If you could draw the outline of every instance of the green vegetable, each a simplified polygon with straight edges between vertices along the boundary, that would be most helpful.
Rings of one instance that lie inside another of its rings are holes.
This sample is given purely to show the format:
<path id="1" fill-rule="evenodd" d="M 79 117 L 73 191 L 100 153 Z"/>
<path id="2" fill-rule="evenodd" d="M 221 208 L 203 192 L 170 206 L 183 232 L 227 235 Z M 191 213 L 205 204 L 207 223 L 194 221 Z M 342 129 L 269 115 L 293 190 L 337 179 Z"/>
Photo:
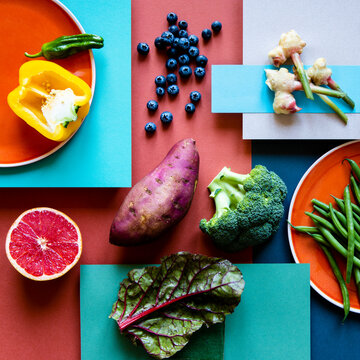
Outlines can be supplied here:
<path id="1" fill-rule="evenodd" d="M 127 335 L 134 344 L 141 344 L 151 356 L 160 359 L 168 358 L 183 348 L 188 342 L 192 334 L 203 326 L 208 326 L 224 321 L 226 315 L 232 313 L 240 301 L 245 283 L 239 269 L 226 260 L 182 252 L 162 258 L 160 266 L 151 266 L 130 271 L 127 278 L 120 283 L 120 289 L 110 317 L 116 321 L 122 334 Z"/>
<path id="2" fill-rule="evenodd" d="M 359 180 L 360 182 L 360 168 L 356 162 L 357 161 L 355 161 L 351 159 L 347 158 L 344 160 L 348 161 L 348 162 L 350 166 L 352 171 L 356 177 L 358 181 Z"/>
<path id="3" fill-rule="evenodd" d="M 351 206 L 350 193 L 349 185 L 347 185 L 344 190 L 344 198 L 345 212 L 347 221 L 348 241 L 348 251 L 347 255 L 346 274 L 346 283 L 350 283 L 354 259 L 354 237 L 355 239 L 353 215 Z"/>
<path id="4" fill-rule="evenodd" d="M 200 229 L 211 237 L 216 246 L 226 251 L 233 252 L 238 251 L 247 247 L 261 244 L 277 231 L 284 212 L 283 202 L 287 194 L 287 189 L 285 184 L 280 177 L 263 166 L 258 165 L 253 168 L 249 174 L 243 175 L 231 171 L 230 168 L 224 167 L 208 186 L 211 193 L 210 197 L 214 198 L 216 209 L 214 216 L 208 221 L 205 219 L 200 220 Z"/>
<path id="5" fill-rule="evenodd" d="M 25 56 L 32 58 L 36 58 L 42 56 L 48 60 L 59 59 L 63 59 L 82 51 L 95 48 L 101 48 L 104 46 L 104 42 L 103 38 L 97 35 L 89 34 L 76 34 L 78 35 L 62 36 L 52 41 L 43 44 L 40 52 L 31 55 L 25 52 Z"/>

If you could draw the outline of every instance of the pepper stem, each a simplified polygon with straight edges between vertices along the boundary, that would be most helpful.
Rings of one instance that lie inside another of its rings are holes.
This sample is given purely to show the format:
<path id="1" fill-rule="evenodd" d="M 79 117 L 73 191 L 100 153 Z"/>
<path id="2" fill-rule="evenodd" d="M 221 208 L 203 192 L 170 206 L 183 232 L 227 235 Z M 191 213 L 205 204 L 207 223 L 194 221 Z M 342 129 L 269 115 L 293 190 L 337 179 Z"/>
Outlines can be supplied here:
<path id="1" fill-rule="evenodd" d="M 332 101 L 325 95 L 321 94 L 317 94 L 321 99 L 323 101 L 335 111 L 344 122 L 346 125 L 348 121 L 348 119 L 345 113 Z"/>
<path id="2" fill-rule="evenodd" d="M 330 88 L 335 90 L 343 92 L 342 91 L 342 90 L 338 84 L 330 77 L 329 77 L 327 81 Z M 354 101 L 345 93 L 345 95 L 343 98 L 344 101 L 353 109 L 354 109 L 355 105 Z"/>
<path id="3" fill-rule="evenodd" d="M 312 100 L 314 99 L 310 86 L 309 81 L 302 62 L 298 53 L 293 53 L 291 56 L 293 62 L 296 68 L 299 79 L 301 81 L 306 97 Z"/>
<path id="4" fill-rule="evenodd" d="M 30 58 L 34 58 L 43 56 L 42 51 L 39 52 L 35 54 L 30 54 L 26 52 L 25 51 L 25 56 Z"/>

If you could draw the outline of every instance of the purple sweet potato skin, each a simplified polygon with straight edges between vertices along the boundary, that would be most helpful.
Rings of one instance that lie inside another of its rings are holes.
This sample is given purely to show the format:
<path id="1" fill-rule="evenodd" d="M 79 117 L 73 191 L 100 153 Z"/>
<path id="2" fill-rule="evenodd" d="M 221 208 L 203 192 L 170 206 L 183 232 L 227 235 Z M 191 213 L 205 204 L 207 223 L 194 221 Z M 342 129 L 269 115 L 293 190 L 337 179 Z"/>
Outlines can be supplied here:
<path id="1" fill-rule="evenodd" d="M 161 234 L 170 227 L 179 222 L 186 214 L 190 206 L 196 186 L 198 178 L 199 166 L 199 155 L 193 139 L 189 138 L 177 142 L 170 150 L 164 159 L 155 169 L 134 185 L 124 200 L 117 213 L 111 226 L 109 241 L 113 244 L 123 246 L 131 246 L 150 242 Z"/>

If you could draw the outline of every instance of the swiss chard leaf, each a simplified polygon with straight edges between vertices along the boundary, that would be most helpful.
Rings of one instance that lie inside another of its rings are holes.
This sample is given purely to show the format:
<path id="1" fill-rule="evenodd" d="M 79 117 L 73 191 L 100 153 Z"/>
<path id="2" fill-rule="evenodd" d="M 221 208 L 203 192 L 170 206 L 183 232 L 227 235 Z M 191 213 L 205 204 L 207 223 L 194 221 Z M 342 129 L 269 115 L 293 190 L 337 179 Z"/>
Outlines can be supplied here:
<path id="1" fill-rule="evenodd" d="M 240 301 L 245 283 L 239 269 L 227 260 L 181 252 L 163 258 L 159 266 L 151 266 L 130 271 L 127 278 L 121 282 L 117 301 L 113 306 L 113 310 L 110 317 L 117 321 L 121 332 L 130 337 L 134 344 L 142 344 L 147 352 L 154 357 L 161 359 L 168 358 L 184 347 L 188 342 L 192 334 L 204 325 L 208 326 L 225 321 L 225 315 L 232 313 Z"/>

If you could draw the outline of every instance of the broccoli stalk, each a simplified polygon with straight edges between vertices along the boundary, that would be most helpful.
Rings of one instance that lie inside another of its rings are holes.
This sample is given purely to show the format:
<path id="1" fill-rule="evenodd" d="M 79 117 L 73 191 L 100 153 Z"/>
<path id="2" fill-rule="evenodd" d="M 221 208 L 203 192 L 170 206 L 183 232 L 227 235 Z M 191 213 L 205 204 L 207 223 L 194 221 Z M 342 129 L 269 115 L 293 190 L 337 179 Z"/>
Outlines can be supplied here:
<path id="1" fill-rule="evenodd" d="M 210 191 L 210 197 L 214 199 L 216 210 L 214 215 L 209 221 L 202 219 L 200 223 L 200 229 L 211 237 L 215 244 L 223 250 L 232 252 L 261 243 L 270 237 L 279 228 L 279 223 L 283 215 L 283 202 L 286 196 L 287 190 L 285 185 L 278 175 L 273 172 L 268 171 L 264 166 L 258 165 L 249 173 L 244 175 L 236 173 L 225 166 L 211 182 L 208 187 Z"/>

